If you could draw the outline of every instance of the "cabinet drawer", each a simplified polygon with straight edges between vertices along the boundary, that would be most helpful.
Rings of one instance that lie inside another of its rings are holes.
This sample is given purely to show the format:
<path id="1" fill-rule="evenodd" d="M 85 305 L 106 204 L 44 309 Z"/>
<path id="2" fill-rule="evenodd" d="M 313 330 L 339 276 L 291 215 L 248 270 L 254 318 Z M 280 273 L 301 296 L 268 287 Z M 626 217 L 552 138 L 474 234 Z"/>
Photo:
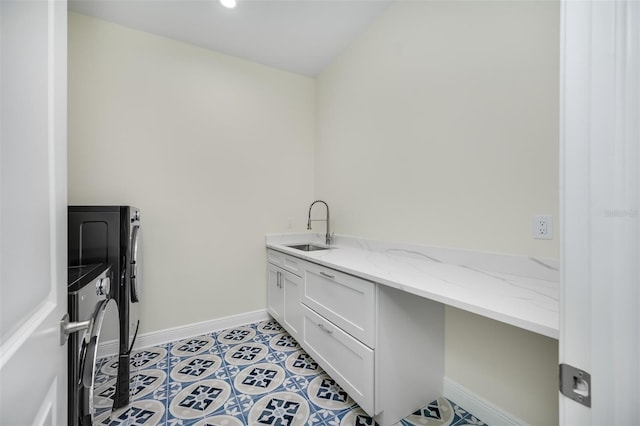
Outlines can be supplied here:
<path id="1" fill-rule="evenodd" d="M 374 351 L 361 343 L 324 318 L 303 305 L 303 347 L 320 366 L 369 414 L 373 416 L 374 408 Z"/>
<path id="2" fill-rule="evenodd" d="M 375 284 L 355 277 L 313 264 L 307 263 L 305 269 L 303 303 L 329 320 L 345 331 L 371 348 L 375 348 Z"/>
<path id="3" fill-rule="evenodd" d="M 274 250 L 268 249 L 267 254 L 268 262 L 278 266 L 290 272 L 299 276 L 302 276 L 303 269 L 303 265 L 304 261 L 302 261 L 286 254 Z"/>

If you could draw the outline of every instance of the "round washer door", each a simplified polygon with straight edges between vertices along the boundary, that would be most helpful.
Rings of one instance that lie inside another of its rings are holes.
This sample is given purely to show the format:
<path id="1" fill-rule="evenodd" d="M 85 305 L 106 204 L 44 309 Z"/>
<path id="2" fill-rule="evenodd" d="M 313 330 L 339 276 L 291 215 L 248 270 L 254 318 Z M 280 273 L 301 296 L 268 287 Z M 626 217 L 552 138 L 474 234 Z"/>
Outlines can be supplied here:
<path id="1" fill-rule="evenodd" d="M 79 381 L 76 385 L 80 394 L 80 416 L 82 425 L 93 425 L 95 421 L 94 393 L 96 386 L 96 378 L 98 357 L 97 356 L 99 345 L 103 343 L 102 336 L 103 325 L 109 322 L 114 322 L 119 325 L 119 315 L 117 305 L 114 299 L 105 299 L 96 304 L 93 314 L 90 320 L 89 326 L 85 333 L 82 344 L 80 359 L 80 376 Z"/>

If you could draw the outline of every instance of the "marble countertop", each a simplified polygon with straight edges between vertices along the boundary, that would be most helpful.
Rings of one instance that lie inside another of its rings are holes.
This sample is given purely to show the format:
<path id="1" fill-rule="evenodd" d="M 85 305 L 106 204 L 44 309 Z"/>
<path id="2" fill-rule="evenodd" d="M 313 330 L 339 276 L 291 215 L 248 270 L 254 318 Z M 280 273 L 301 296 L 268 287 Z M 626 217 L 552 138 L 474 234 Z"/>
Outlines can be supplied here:
<path id="1" fill-rule="evenodd" d="M 379 241 L 346 236 L 335 236 L 330 250 L 306 252 L 287 247 L 292 244 L 309 243 L 324 245 L 324 234 L 275 234 L 266 236 L 266 247 L 315 263 L 448 305 L 556 339 L 559 335 L 559 265 L 557 260 L 522 256 Z"/>

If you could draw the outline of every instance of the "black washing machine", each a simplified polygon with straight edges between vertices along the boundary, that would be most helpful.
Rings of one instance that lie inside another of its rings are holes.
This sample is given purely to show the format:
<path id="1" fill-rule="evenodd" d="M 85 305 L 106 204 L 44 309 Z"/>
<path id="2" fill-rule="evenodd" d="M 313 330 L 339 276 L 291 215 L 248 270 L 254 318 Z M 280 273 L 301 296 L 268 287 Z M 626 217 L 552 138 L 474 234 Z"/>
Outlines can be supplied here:
<path id="1" fill-rule="evenodd" d="M 139 209 L 129 206 L 68 206 L 68 263 L 70 267 L 102 263 L 111 266 L 114 279 L 108 296 L 116 302 L 119 315 L 119 344 L 118 373 L 114 398 L 114 409 L 126 406 L 129 402 L 130 354 L 136 339 L 139 324 L 138 317 L 138 307 L 142 282 L 142 232 Z"/>
<path id="2" fill-rule="evenodd" d="M 120 321 L 116 301 L 110 297 L 113 278 L 111 267 L 102 263 L 71 267 L 68 270 L 68 304 L 69 318 L 72 323 L 85 323 L 86 330 L 82 333 L 70 333 L 68 344 L 68 357 L 69 361 L 68 376 L 68 424 L 75 426 L 93 426 L 95 412 L 93 403 L 94 391 L 97 386 L 96 379 L 97 354 L 99 346 L 107 341 L 117 339 Z"/>

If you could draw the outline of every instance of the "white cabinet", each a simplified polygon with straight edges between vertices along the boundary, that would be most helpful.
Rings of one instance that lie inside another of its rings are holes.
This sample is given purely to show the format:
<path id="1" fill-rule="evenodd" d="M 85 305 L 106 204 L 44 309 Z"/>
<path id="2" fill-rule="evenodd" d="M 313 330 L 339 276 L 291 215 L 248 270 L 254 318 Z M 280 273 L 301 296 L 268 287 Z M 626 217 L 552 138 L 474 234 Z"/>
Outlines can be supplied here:
<path id="1" fill-rule="evenodd" d="M 269 251 L 268 278 L 268 310 L 272 317 L 278 321 L 294 338 L 299 339 L 301 338 L 300 330 L 302 329 L 302 309 L 301 302 L 302 278 L 290 271 L 298 271 L 297 267 L 300 263 L 300 261 L 292 257 L 276 252 Z"/>
<path id="2" fill-rule="evenodd" d="M 283 270 L 268 263 L 268 311 L 272 317 L 280 323 L 282 323 L 284 319 L 284 292 L 281 286 L 281 274 Z"/>
<path id="3" fill-rule="evenodd" d="M 292 256 L 287 255 L 273 250 L 268 250 L 267 252 L 268 262 L 279 267 L 296 275 L 301 276 L 303 271 L 303 264 L 308 263 Z"/>
<path id="4" fill-rule="evenodd" d="M 392 425 L 442 395 L 444 374 L 444 306 L 439 303 L 269 249 L 268 253 L 269 265 L 269 313 L 294 336 L 305 351 L 381 426 Z"/>
<path id="5" fill-rule="evenodd" d="M 381 426 L 393 425 L 401 419 L 439 397 L 443 396 L 444 368 L 444 305 L 440 303 L 383 285 L 377 285 L 377 308 L 375 366 L 375 414 L 377 423 Z"/>
<path id="6" fill-rule="evenodd" d="M 302 278 L 289 272 L 284 272 L 281 276 L 281 284 L 283 288 L 284 306 L 284 325 L 291 335 L 297 339 L 301 339 L 302 321 L 302 306 L 301 304 Z"/>
<path id="7" fill-rule="evenodd" d="M 375 297 L 376 285 L 368 281 L 314 264 L 306 263 L 304 277 L 303 303 L 333 323 L 352 336 L 371 348 L 375 348 Z"/>
<path id="8" fill-rule="evenodd" d="M 363 344 L 337 326 L 307 307 L 303 305 L 303 340 L 300 344 L 311 356 L 366 412 L 372 413 L 374 409 L 374 350 Z"/>

